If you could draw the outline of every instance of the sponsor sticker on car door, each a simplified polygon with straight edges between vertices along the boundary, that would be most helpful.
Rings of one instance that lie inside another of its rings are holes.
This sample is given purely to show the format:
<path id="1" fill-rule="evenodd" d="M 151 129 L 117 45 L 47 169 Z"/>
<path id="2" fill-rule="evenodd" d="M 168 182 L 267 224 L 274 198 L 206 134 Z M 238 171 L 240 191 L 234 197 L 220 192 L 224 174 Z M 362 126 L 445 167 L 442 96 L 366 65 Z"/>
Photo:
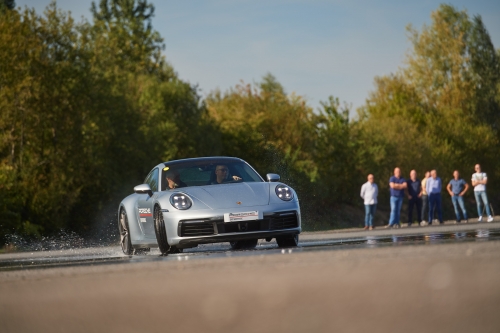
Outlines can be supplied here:
<path id="1" fill-rule="evenodd" d="M 138 200 L 138 219 L 140 226 L 146 237 L 154 237 L 154 230 L 153 207 L 152 202 L 153 204 L 153 197 L 148 197 L 150 196 L 144 193 L 142 200 Z"/>
<path id="2" fill-rule="evenodd" d="M 140 222 L 145 223 L 147 222 L 147 217 L 152 218 L 153 214 L 152 216 L 151 208 L 139 208 L 139 214 Z"/>

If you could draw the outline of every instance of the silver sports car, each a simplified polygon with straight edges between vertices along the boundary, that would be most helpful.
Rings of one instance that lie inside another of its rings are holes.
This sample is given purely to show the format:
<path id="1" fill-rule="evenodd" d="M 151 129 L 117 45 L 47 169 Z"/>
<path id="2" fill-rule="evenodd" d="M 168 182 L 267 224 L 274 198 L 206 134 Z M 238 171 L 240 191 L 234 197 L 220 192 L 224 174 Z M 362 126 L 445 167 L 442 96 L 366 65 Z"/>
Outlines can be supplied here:
<path id="1" fill-rule="evenodd" d="M 123 252 L 128 255 L 141 251 L 147 251 L 152 247 L 159 247 L 162 254 L 181 252 L 185 248 L 189 248 L 204 243 L 230 242 L 233 249 L 254 248 L 260 238 L 269 241 L 275 238 L 279 247 L 293 247 L 298 245 L 298 236 L 301 231 L 301 217 L 298 199 L 294 189 L 280 182 L 280 176 L 276 174 L 267 174 L 267 182 L 246 162 L 239 158 L 225 157 L 204 157 L 171 161 L 159 164 L 149 173 L 143 184 L 134 188 L 135 193 L 128 196 L 120 203 L 118 213 L 118 224 Z"/>

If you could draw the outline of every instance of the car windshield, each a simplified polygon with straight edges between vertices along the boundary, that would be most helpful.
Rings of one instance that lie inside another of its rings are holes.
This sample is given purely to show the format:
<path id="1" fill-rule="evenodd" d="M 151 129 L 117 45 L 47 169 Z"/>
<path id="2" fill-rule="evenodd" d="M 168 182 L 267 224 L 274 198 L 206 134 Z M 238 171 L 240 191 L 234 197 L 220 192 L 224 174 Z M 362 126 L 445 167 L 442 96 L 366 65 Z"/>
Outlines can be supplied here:
<path id="1" fill-rule="evenodd" d="M 203 186 L 245 182 L 262 182 L 263 180 L 247 163 L 238 159 L 225 158 L 221 159 L 211 158 L 203 158 L 199 159 L 193 159 L 181 161 L 166 162 L 162 172 L 162 190 L 170 190 L 169 182 L 175 186 L 175 188 L 180 187 Z"/>

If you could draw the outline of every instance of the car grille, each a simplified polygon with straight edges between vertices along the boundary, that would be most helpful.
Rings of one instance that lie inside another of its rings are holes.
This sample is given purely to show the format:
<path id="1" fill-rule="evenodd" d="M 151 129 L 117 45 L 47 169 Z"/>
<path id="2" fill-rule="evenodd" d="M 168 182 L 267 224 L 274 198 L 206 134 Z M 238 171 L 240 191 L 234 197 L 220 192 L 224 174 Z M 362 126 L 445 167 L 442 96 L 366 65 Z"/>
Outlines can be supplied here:
<path id="1" fill-rule="evenodd" d="M 222 220 L 185 220 L 179 222 L 178 234 L 182 237 L 189 237 L 213 235 L 217 234 L 236 233 L 258 231 L 280 230 L 294 228 L 298 227 L 298 218 L 296 212 L 292 211 L 293 212 L 280 212 L 269 216 L 265 216 L 263 220 L 257 220 L 236 222 L 226 223 Z"/>
<path id="2" fill-rule="evenodd" d="M 298 223 L 297 216 L 295 212 L 292 212 L 288 213 L 282 213 L 277 216 L 272 217 L 270 220 L 270 224 L 269 229 L 272 230 L 277 230 L 293 228 L 298 227 Z"/>
<path id="3" fill-rule="evenodd" d="M 180 237 L 187 237 L 200 236 L 211 235 L 215 234 L 214 224 L 213 222 L 201 221 L 200 222 L 194 221 L 181 221 L 180 226 Z"/>

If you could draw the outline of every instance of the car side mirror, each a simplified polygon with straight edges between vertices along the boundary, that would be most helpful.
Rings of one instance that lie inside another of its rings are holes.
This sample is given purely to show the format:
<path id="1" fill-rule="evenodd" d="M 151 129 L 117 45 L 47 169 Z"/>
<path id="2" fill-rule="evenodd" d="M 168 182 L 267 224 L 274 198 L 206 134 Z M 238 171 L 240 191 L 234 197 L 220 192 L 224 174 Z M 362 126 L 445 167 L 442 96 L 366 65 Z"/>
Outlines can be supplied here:
<path id="1" fill-rule="evenodd" d="M 154 195 L 153 194 L 153 193 L 149 185 L 150 184 L 142 184 L 134 187 L 134 192 L 138 194 L 146 194 L 146 193 L 150 196 Z"/>
<path id="2" fill-rule="evenodd" d="M 276 182 L 280 181 L 280 176 L 277 174 L 272 173 L 268 173 L 266 177 L 267 177 L 268 182 Z"/>

